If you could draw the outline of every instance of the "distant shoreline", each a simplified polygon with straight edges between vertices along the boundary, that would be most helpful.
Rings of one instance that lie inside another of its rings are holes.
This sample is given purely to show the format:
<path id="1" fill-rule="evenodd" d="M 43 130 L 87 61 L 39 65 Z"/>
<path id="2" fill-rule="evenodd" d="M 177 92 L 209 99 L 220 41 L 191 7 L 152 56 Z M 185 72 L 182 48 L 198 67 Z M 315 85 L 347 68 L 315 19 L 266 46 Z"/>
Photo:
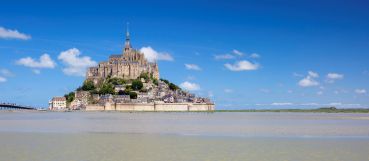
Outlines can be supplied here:
<path id="1" fill-rule="evenodd" d="M 335 108 L 320 108 L 316 109 L 251 109 L 233 110 L 216 110 L 213 112 L 288 112 L 305 113 L 369 113 L 369 108 L 358 108 L 354 109 L 346 108 L 339 109 Z"/>

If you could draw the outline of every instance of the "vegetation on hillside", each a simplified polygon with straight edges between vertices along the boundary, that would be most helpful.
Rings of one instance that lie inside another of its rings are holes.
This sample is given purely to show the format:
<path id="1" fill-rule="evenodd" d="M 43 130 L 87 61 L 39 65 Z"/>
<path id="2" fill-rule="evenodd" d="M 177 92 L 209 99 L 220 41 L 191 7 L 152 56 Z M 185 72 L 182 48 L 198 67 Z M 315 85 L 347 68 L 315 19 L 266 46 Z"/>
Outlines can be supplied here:
<path id="1" fill-rule="evenodd" d="M 114 87 L 112 84 L 108 83 L 104 83 L 104 85 L 103 83 L 98 92 L 98 93 L 102 95 L 109 94 L 113 94 L 114 96 L 115 92 Z"/>
<path id="2" fill-rule="evenodd" d="M 126 84 L 127 81 L 125 79 L 117 78 L 111 78 L 107 80 L 108 82 L 109 83 L 113 85 L 122 85 Z"/>
<path id="3" fill-rule="evenodd" d="M 89 80 L 85 80 L 82 85 L 78 89 L 77 87 L 77 91 L 88 91 L 91 95 L 93 94 L 106 95 L 104 94 L 121 95 L 129 95 L 131 99 L 136 99 L 137 97 L 137 92 L 148 92 L 148 90 L 143 88 L 144 86 L 142 80 L 146 83 L 151 83 L 157 86 L 158 84 L 158 79 L 155 79 L 152 74 L 145 72 L 146 73 L 141 73 L 141 75 L 136 79 L 126 79 L 118 78 L 114 77 L 114 78 L 109 77 L 95 85 L 93 81 Z M 173 83 L 172 83 L 165 79 L 159 79 L 164 82 L 168 85 L 169 89 L 174 91 L 177 90 L 181 90 L 178 86 Z M 71 92 L 65 95 L 65 96 L 67 100 L 69 103 L 73 101 L 75 96 L 75 92 Z M 114 87 L 118 85 L 120 85 L 124 86 L 124 90 L 119 90 L 121 91 L 116 92 Z"/>
<path id="4" fill-rule="evenodd" d="M 94 90 L 95 88 L 94 83 L 90 80 L 86 80 L 86 82 L 85 80 L 82 86 L 83 87 L 78 88 L 81 90 L 86 91 Z"/>
<path id="5" fill-rule="evenodd" d="M 135 92 L 130 92 L 129 95 L 130 95 L 130 99 L 137 99 L 137 93 Z"/>
<path id="6" fill-rule="evenodd" d="M 64 95 L 64 96 L 66 99 L 67 103 L 71 103 L 74 99 L 75 97 L 75 93 L 74 92 L 70 92 L 70 93 Z"/>
<path id="7" fill-rule="evenodd" d="M 172 83 L 165 79 L 159 79 L 162 81 L 167 84 L 172 91 L 179 90 L 181 90 L 181 88 L 176 85 L 173 83 Z"/>
<path id="8" fill-rule="evenodd" d="M 148 76 L 150 75 L 146 72 L 142 72 L 144 73 L 141 73 L 138 79 L 144 78 L 142 79 L 144 79 L 146 83 L 150 81 L 150 80 L 153 78 Z"/>
<path id="9" fill-rule="evenodd" d="M 153 79 L 153 85 L 154 83 L 157 87 L 158 83 L 158 80 L 157 79 Z"/>
<path id="10" fill-rule="evenodd" d="M 132 83 L 131 88 L 135 91 L 141 90 L 143 87 L 143 83 L 139 80 L 133 80 Z"/>
<path id="11" fill-rule="evenodd" d="M 164 79 L 160 79 L 160 80 L 169 85 L 170 82 L 168 80 Z"/>
<path id="12" fill-rule="evenodd" d="M 170 83 L 169 86 L 170 89 L 174 91 L 180 89 L 178 86 L 172 83 Z"/>

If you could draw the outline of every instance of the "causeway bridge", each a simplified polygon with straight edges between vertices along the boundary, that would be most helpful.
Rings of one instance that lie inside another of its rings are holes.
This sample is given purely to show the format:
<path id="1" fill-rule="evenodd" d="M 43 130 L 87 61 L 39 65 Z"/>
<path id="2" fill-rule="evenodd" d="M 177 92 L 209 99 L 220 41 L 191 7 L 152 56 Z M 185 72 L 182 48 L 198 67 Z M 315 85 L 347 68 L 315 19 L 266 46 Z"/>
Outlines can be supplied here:
<path id="1" fill-rule="evenodd" d="M 0 110 L 36 110 L 36 108 L 34 107 L 28 106 L 18 105 L 14 103 L 0 103 Z"/>

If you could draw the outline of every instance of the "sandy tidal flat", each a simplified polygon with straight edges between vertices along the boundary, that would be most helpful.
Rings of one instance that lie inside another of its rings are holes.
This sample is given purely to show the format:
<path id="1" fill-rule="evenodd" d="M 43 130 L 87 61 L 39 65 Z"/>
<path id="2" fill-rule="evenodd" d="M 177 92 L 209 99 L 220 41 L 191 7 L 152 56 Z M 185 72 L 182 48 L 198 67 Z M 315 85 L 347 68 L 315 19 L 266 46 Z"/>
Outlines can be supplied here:
<path id="1" fill-rule="evenodd" d="M 113 160 L 204 160 L 277 161 L 360 161 L 369 160 L 369 125 L 368 114 L 326 114 L 304 113 L 105 113 L 76 112 L 70 113 L 30 112 L 0 112 L 0 161 L 40 161 L 45 160 L 62 161 L 66 160 L 79 161 L 86 160 L 90 161 Z"/>

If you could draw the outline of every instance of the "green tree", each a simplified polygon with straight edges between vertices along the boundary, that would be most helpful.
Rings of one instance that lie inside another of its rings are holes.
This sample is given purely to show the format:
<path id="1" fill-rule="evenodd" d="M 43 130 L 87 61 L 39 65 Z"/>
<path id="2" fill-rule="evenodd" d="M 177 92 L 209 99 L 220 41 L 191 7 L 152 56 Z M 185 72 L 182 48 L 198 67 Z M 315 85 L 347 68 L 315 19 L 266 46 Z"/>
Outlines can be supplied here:
<path id="1" fill-rule="evenodd" d="M 129 95 L 130 95 L 130 99 L 137 99 L 137 93 L 135 92 L 130 92 Z"/>
<path id="2" fill-rule="evenodd" d="M 169 88 L 174 91 L 180 89 L 178 86 L 172 83 L 169 83 Z"/>
<path id="3" fill-rule="evenodd" d="M 105 94 L 115 94 L 115 91 L 113 85 L 109 83 L 104 83 L 101 88 L 100 87 L 99 93 L 104 95 Z"/>
<path id="4" fill-rule="evenodd" d="M 91 80 L 87 80 L 82 84 L 84 85 L 80 88 L 84 91 L 88 91 L 96 89 L 95 88 L 94 84 Z"/>
<path id="5" fill-rule="evenodd" d="M 158 85 L 158 80 L 157 79 L 153 79 L 153 84 Z"/>
<path id="6" fill-rule="evenodd" d="M 144 78 L 146 82 L 148 82 L 150 78 L 149 79 L 149 74 L 146 72 L 144 72 L 140 74 L 139 78 Z"/>
<path id="7" fill-rule="evenodd" d="M 95 89 L 88 92 L 92 95 L 94 94 L 98 94 L 100 93 L 96 90 L 98 89 Z"/>
<path id="8" fill-rule="evenodd" d="M 119 78 L 110 78 L 112 79 L 108 79 L 108 83 L 110 83 L 114 85 L 122 85 L 126 83 L 127 82 L 123 79 Z"/>
<path id="9" fill-rule="evenodd" d="M 159 79 L 162 81 L 166 83 L 167 84 L 171 83 L 167 80 L 165 79 Z"/>
<path id="10" fill-rule="evenodd" d="M 139 92 L 144 92 L 144 93 L 148 92 L 148 90 L 144 88 L 143 87 L 140 91 L 139 89 Z"/>
<path id="11" fill-rule="evenodd" d="M 129 91 L 128 92 L 132 91 L 132 86 L 128 85 L 125 86 L 125 91 Z"/>
<path id="12" fill-rule="evenodd" d="M 118 92 L 118 95 L 129 95 L 130 92 L 128 91 L 129 92 L 121 90 Z"/>
<path id="13" fill-rule="evenodd" d="M 66 99 L 68 103 L 72 102 L 73 101 L 75 97 L 75 93 L 73 92 L 71 92 L 63 96 L 66 98 Z"/>
<path id="14" fill-rule="evenodd" d="M 141 90 L 143 87 L 143 83 L 139 80 L 133 80 L 132 83 L 131 88 L 136 91 L 139 90 Z"/>

